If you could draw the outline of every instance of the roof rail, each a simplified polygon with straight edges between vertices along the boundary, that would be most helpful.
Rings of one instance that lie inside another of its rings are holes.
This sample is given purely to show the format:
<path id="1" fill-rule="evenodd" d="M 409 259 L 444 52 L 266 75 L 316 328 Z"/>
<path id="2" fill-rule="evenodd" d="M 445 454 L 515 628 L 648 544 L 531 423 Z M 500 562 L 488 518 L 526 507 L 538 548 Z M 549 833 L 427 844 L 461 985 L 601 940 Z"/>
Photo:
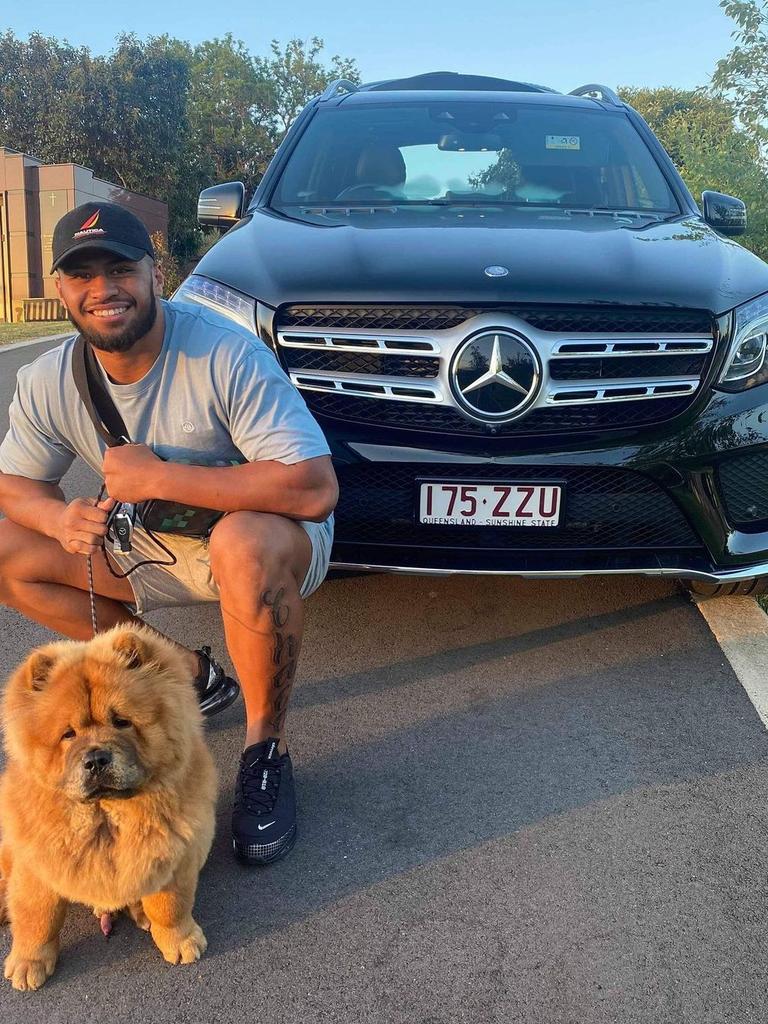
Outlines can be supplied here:
<path id="1" fill-rule="evenodd" d="M 320 102 L 334 98 L 340 93 L 350 93 L 358 91 L 358 86 L 349 80 L 343 79 L 338 79 L 331 82 L 322 93 L 319 98 Z"/>
<path id="2" fill-rule="evenodd" d="M 548 87 L 498 78 L 442 71 L 426 73 L 400 79 L 392 79 L 363 84 L 360 88 L 365 91 L 391 91 L 395 90 L 412 91 L 504 91 L 548 93 L 555 91 Z"/>
<path id="3" fill-rule="evenodd" d="M 569 95 L 578 96 L 582 96 L 607 101 L 616 106 L 623 106 L 623 103 L 614 90 L 602 85 L 596 84 L 586 84 L 570 92 Z"/>

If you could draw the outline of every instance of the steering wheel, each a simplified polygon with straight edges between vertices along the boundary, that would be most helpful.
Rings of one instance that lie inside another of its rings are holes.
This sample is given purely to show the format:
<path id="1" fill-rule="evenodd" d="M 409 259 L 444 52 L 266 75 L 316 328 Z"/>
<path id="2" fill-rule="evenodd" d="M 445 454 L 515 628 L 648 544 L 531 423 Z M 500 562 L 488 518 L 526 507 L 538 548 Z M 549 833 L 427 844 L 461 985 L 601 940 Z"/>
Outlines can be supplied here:
<path id="1" fill-rule="evenodd" d="M 368 199 L 391 199 L 396 198 L 388 188 L 389 187 L 370 183 L 360 183 L 344 188 L 335 198 L 336 201 L 353 198 Z"/>

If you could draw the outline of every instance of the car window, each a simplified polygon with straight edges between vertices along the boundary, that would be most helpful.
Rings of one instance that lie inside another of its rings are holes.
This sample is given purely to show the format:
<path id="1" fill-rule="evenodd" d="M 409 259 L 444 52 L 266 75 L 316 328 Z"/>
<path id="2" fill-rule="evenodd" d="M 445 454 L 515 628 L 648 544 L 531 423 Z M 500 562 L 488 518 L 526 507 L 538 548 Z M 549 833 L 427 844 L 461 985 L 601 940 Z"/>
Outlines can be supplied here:
<path id="1" fill-rule="evenodd" d="M 623 111 L 588 110 L 564 104 L 475 102 L 375 104 L 319 111 L 297 144 L 274 194 L 273 206 L 308 203 L 346 203 L 490 200 L 518 205 L 535 204 L 578 207 L 680 212 L 666 179 L 645 142 Z"/>

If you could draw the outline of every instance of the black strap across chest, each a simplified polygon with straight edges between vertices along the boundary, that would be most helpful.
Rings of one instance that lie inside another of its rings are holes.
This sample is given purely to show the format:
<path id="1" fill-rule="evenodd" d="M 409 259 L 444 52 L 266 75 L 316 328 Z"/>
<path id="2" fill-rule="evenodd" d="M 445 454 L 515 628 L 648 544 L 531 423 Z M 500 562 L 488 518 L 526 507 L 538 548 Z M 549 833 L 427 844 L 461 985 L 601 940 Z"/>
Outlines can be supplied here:
<path id="1" fill-rule="evenodd" d="M 72 355 L 72 371 L 75 385 L 88 414 L 99 435 L 109 447 L 116 447 L 130 442 L 125 425 L 106 386 L 91 347 L 80 334 L 74 344 Z"/>

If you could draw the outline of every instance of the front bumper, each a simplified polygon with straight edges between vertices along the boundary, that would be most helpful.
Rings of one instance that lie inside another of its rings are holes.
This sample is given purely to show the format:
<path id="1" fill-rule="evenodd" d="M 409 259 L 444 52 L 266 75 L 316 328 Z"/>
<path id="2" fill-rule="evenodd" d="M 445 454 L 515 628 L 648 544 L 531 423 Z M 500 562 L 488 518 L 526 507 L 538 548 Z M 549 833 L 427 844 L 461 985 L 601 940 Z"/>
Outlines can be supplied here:
<path id="1" fill-rule="evenodd" d="M 332 449 L 341 487 L 332 564 L 337 569 L 433 574 L 461 573 L 561 578 L 611 574 L 639 574 L 688 578 L 711 582 L 738 582 L 768 575 L 768 385 L 735 396 L 710 391 L 685 418 L 614 439 L 482 439 L 435 436 L 320 420 Z M 425 527 L 418 525 L 414 483 L 419 476 L 443 477 L 457 480 L 490 479 L 529 482 L 535 479 L 564 479 L 567 484 L 566 516 L 563 531 L 482 527 Z"/>
<path id="2" fill-rule="evenodd" d="M 331 560 L 330 568 L 337 571 L 392 573 L 415 575 L 502 575 L 537 579 L 570 579 L 588 576 L 633 575 L 659 576 L 677 579 L 688 579 L 714 583 L 741 583 L 768 576 L 768 562 L 742 570 L 727 572 L 717 572 L 703 569 L 698 570 L 689 565 L 676 568 L 666 567 L 645 567 L 629 564 L 623 568 L 578 569 L 570 570 L 564 568 L 548 570 L 544 569 L 492 569 L 434 568 L 421 565 L 394 565 L 349 563 Z"/>

